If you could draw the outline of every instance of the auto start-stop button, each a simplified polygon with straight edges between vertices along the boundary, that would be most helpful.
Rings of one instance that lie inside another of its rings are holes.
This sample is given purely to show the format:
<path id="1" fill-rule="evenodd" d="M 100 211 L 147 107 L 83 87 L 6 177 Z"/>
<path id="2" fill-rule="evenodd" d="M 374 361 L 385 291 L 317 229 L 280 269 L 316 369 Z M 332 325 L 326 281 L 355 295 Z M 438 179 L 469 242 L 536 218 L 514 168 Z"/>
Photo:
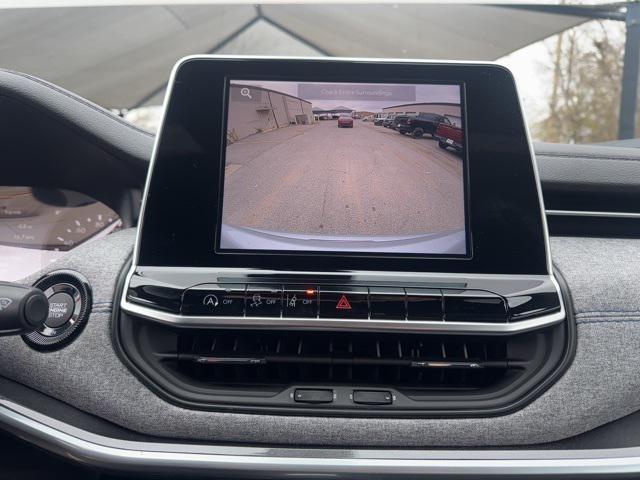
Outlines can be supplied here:
<path id="1" fill-rule="evenodd" d="M 74 312 L 75 308 L 75 302 L 71 295 L 65 292 L 59 292 L 52 295 L 49 299 L 49 310 L 48 317 L 45 323 L 45 325 L 51 328 L 57 328 L 65 324 L 70 319 Z"/>

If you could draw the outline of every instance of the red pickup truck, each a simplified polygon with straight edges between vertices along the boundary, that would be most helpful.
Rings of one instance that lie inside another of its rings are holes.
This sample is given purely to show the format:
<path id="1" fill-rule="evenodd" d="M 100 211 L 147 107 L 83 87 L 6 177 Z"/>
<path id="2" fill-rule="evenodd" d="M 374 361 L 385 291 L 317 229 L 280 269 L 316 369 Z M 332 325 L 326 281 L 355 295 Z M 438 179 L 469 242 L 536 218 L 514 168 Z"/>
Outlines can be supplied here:
<path id="1" fill-rule="evenodd" d="M 446 121 L 438 124 L 434 137 L 438 140 L 439 147 L 445 149 L 448 147 L 453 147 L 456 151 L 461 152 L 463 148 L 463 134 L 460 126 L 461 122 L 456 122 Z"/>

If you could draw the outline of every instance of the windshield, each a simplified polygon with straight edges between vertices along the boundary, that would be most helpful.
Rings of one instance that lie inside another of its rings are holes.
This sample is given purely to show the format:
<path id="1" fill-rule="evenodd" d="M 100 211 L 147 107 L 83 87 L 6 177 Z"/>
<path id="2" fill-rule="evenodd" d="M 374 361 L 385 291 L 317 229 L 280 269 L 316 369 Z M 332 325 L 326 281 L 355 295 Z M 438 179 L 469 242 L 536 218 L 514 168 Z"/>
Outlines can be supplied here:
<path id="1" fill-rule="evenodd" d="M 623 87 L 624 57 L 626 33 L 625 20 L 639 4 L 569 1 L 484 4 L 476 1 L 466 5 L 450 2 L 347 4 L 324 3 L 264 4 L 172 1 L 155 4 L 151 1 L 79 0 L 55 1 L 21 0 L 0 0 L 0 66 L 46 79 L 114 111 L 142 127 L 155 132 L 161 117 L 161 108 L 172 64 L 185 55 L 197 54 L 370 57 L 496 61 L 510 68 L 516 77 L 533 140 L 566 143 L 595 143 L 640 136 L 636 134 L 634 72 L 627 70 L 627 93 Z"/>

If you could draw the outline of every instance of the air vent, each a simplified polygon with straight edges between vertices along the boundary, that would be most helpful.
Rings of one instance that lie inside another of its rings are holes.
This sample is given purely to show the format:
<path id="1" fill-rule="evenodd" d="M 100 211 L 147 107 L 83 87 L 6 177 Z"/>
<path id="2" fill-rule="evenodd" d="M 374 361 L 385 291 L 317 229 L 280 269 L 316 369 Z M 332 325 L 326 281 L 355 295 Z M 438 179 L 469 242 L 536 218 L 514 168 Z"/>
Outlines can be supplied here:
<path id="1" fill-rule="evenodd" d="M 514 403 L 550 374 L 562 358 L 566 337 L 565 324 L 558 324 L 524 333 L 504 335 L 488 334 L 349 332 L 271 329 L 238 329 L 173 327 L 121 312 L 116 333 L 124 358 L 150 387 L 170 401 L 190 408 L 261 412 L 296 412 L 345 415 L 453 415 L 471 412 L 496 411 Z M 295 392 L 301 389 L 333 392 L 333 401 L 321 404 L 306 404 L 296 401 Z M 386 392 L 394 399 L 387 405 L 373 405 L 355 402 L 354 391 Z"/>
<path id="2" fill-rule="evenodd" d="M 517 361 L 508 361 L 506 339 L 492 339 L 419 335 L 364 334 L 315 332 L 311 333 L 215 330 L 182 333 L 178 335 L 177 363 L 179 372 L 201 385 L 256 387 L 264 386 L 317 385 L 337 384 L 341 385 L 386 386 L 418 392 L 434 390 L 472 390 L 486 388 L 499 382 L 510 371 L 522 370 L 524 365 Z"/>

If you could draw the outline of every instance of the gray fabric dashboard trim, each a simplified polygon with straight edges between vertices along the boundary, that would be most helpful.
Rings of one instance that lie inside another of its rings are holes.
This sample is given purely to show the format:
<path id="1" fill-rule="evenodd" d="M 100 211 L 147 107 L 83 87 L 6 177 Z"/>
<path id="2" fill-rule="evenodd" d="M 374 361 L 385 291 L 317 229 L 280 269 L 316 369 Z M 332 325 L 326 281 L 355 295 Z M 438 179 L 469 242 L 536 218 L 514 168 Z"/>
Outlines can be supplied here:
<path id="1" fill-rule="evenodd" d="M 464 419 L 355 419 L 316 417 L 294 417 L 191 411 L 167 403 L 143 386 L 118 359 L 111 344 L 109 326 L 115 280 L 133 245 L 134 231 L 124 231 L 82 246 L 46 269 L 73 269 L 85 275 L 93 286 L 95 307 L 86 328 L 76 341 L 58 352 L 42 353 L 32 350 L 17 337 L 0 338 L 0 374 L 127 428 L 154 436 L 232 442 L 338 446 L 506 446 L 555 441 L 587 431 L 640 409 L 640 371 L 637 367 L 640 335 L 640 300 L 636 289 L 640 282 L 640 241 L 578 238 L 554 238 L 552 244 L 554 261 L 562 271 L 573 293 L 578 323 L 578 346 L 574 362 L 561 379 L 537 400 L 520 411 L 500 417 Z"/>

